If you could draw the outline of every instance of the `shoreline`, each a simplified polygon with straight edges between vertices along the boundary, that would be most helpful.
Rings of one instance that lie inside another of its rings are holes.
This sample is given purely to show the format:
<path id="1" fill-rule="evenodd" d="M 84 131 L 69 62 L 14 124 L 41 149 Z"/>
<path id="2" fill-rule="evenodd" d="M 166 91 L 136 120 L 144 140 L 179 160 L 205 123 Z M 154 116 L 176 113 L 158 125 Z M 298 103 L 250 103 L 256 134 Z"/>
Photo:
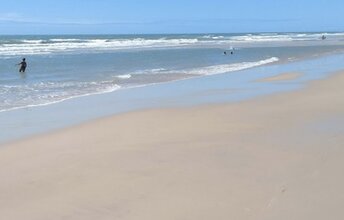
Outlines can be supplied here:
<path id="1" fill-rule="evenodd" d="M 199 106 L 210 104 L 229 103 L 238 102 L 272 94 L 297 90 L 303 87 L 310 81 L 325 78 L 343 68 L 341 61 L 344 56 L 344 54 L 325 57 L 299 62 L 293 62 L 286 64 L 267 65 L 231 73 L 198 77 L 157 84 L 148 86 L 120 90 L 110 93 L 86 96 L 67 100 L 62 102 L 50 105 L 16 110 L 0 113 L 0 128 L 2 131 L 0 134 L 0 144 L 10 142 L 35 135 L 58 130 L 99 118 L 132 111 L 157 108 L 161 107 L 165 108 Z M 303 74 L 288 81 L 284 81 L 258 82 L 258 80 L 277 76 L 282 73 L 297 73 Z M 79 111 L 79 115 L 74 113 Z M 100 108 L 93 108 L 97 106 Z"/>
<path id="2" fill-rule="evenodd" d="M 344 140 L 344 109 L 343 94 L 344 72 L 340 72 L 328 78 L 311 82 L 303 89 L 286 93 L 279 93 L 231 104 L 211 104 L 186 108 L 162 108 L 133 112 L 107 117 L 47 134 L 12 143 L 0 148 L 0 197 L 0 212 L 5 219 L 74 219 L 178 219 L 187 217 L 191 219 L 290 219 L 325 219 L 330 212 L 332 217 L 338 219 L 343 218 L 341 205 L 344 201 L 342 196 L 344 179 L 342 172 L 344 151 L 341 144 Z"/>

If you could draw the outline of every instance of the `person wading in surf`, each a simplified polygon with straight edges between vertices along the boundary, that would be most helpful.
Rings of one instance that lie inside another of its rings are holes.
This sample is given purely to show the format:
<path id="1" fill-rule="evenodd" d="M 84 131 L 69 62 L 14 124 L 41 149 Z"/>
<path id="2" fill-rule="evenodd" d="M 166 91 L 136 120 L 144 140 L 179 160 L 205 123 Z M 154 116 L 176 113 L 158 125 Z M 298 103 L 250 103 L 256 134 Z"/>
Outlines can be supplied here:
<path id="1" fill-rule="evenodd" d="M 23 72 L 24 73 L 26 69 L 27 65 L 26 60 L 27 59 L 23 58 L 21 63 L 20 63 L 16 65 L 20 65 L 20 67 L 19 72 Z"/>

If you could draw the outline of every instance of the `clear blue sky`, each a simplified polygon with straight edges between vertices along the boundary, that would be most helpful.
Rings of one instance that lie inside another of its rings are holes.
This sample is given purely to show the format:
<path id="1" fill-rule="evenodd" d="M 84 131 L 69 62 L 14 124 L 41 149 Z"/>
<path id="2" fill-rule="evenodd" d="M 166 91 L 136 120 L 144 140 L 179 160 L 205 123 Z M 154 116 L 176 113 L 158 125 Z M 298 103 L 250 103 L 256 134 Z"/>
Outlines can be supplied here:
<path id="1" fill-rule="evenodd" d="M 123 34 L 160 33 L 183 33 L 248 32 L 280 32 L 303 31 L 344 31 L 344 0 L 219 0 L 30 0 L 0 0 L 0 34 Z"/>

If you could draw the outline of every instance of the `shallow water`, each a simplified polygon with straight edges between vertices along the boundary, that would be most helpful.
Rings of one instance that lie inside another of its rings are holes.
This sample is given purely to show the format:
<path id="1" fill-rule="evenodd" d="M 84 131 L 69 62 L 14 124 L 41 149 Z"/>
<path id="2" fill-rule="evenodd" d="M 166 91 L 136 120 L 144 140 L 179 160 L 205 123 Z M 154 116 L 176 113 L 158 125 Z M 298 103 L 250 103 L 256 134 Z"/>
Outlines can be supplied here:
<path id="1" fill-rule="evenodd" d="M 236 102 L 251 99 L 260 96 L 299 89 L 305 86 L 308 81 L 319 79 L 323 79 L 335 72 L 344 69 L 344 54 L 337 54 L 312 59 L 283 63 L 278 63 L 229 73 L 205 76 L 170 82 L 160 83 L 149 86 L 118 90 L 114 92 L 71 99 L 55 104 L 38 107 L 24 108 L 0 113 L 0 143 L 2 143 L 40 133 L 47 132 L 99 118 L 125 112 L 152 108 L 181 107 L 209 104 Z M 262 82 L 257 80 L 264 78 L 275 76 L 281 73 L 287 73 L 294 72 L 301 73 L 300 77 L 285 81 Z"/>
<path id="2" fill-rule="evenodd" d="M 0 36 L 0 112 L 33 106 L 47 105 L 77 97 L 94 94 L 114 92 L 118 90 L 195 77 L 228 73 L 269 64 L 291 62 L 337 52 L 344 49 L 344 33 L 326 33 L 327 40 L 319 40 L 324 33 L 287 33 L 283 34 L 271 33 L 255 34 L 163 35 L 136 35 L 122 36 L 118 35 L 80 36 Z M 22 57 L 26 57 L 28 64 L 27 72 L 23 74 L 18 74 L 18 67 L 14 64 L 19 63 Z M 223 55 L 226 50 L 228 55 Z M 235 52 L 231 56 L 230 51 Z"/>

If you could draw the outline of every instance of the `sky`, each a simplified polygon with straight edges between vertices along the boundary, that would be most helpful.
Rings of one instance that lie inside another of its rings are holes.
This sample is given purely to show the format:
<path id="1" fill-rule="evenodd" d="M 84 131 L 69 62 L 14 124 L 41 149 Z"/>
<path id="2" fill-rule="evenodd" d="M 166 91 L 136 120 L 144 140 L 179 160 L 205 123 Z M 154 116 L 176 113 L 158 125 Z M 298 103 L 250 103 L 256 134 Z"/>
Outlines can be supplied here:
<path id="1" fill-rule="evenodd" d="M 224 33 L 281 32 L 344 31 L 344 0 L 338 0 L 217 0 L 0 0 L 0 35 L 7 34 L 145 34 L 188 33 Z"/>

